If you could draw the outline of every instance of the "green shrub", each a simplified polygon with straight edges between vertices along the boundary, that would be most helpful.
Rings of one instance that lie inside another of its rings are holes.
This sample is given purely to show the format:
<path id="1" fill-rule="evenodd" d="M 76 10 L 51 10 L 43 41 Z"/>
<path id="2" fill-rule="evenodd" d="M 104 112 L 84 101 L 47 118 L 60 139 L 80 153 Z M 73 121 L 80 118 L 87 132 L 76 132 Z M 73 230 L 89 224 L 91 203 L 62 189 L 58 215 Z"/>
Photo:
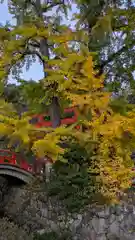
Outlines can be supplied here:
<path id="1" fill-rule="evenodd" d="M 93 197 L 98 191 L 99 185 L 96 180 L 96 176 L 93 174 L 92 176 L 89 172 L 90 164 L 91 166 L 90 158 L 84 148 L 80 147 L 77 143 L 78 142 L 72 141 L 69 145 L 69 149 L 65 154 L 64 158 L 68 160 L 67 164 L 60 161 L 56 162 L 53 167 L 54 173 L 48 187 L 48 192 L 49 196 L 58 196 L 59 199 L 64 201 L 65 206 L 66 206 L 69 211 L 76 211 L 80 210 L 86 205 L 92 201 Z"/>

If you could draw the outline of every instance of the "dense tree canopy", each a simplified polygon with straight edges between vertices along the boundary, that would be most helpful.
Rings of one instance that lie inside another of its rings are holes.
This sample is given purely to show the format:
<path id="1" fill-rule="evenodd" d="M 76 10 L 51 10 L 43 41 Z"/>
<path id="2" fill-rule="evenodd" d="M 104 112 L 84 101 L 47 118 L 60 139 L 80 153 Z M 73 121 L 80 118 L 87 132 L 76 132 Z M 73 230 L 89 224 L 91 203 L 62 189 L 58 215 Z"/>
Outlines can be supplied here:
<path id="1" fill-rule="evenodd" d="M 21 80 L 21 84 L 18 88 L 18 99 L 28 107 L 28 112 L 18 117 L 18 111 L 15 104 L 17 100 L 5 91 L 1 91 L 0 133 L 10 139 L 10 146 L 16 141 L 20 143 L 19 148 L 31 149 L 37 155 L 41 157 L 50 156 L 54 162 L 59 161 L 66 162 L 69 160 L 66 154 L 69 149 L 63 149 L 60 143 L 65 142 L 75 143 L 80 149 L 83 149 L 87 156 L 87 162 L 85 170 L 88 175 L 88 179 L 94 175 L 93 192 L 100 193 L 109 201 L 116 201 L 118 194 L 122 192 L 131 185 L 131 181 L 133 176 L 132 168 L 133 164 L 130 157 L 131 154 L 134 149 L 135 139 L 135 117 L 134 106 L 126 103 L 122 108 L 123 101 L 127 101 L 121 98 L 122 104 L 112 99 L 112 95 L 105 86 L 103 71 L 104 67 L 108 70 L 107 81 L 112 82 L 112 76 L 117 87 L 117 77 L 124 79 L 128 76 L 128 83 L 132 80 L 129 74 L 126 75 L 129 69 L 133 71 L 133 54 L 130 55 L 131 59 L 126 60 L 128 54 L 133 53 L 133 36 L 129 36 L 129 31 L 132 32 L 134 19 L 130 13 L 130 21 L 125 20 L 125 16 L 129 19 L 129 9 L 119 9 L 115 4 L 106 6 L 103 0 L 102 4 L 96 5 L 99 1 L 91 1 L 92 7 L 85 4 L 80 1 L 76 1 L 79 7 L 83 9 L 88 8 L 88 12 L 87 16 L 79 15 L 80 21 L 85 17 L 90 21 L 87 29 L 87 23 L 84 27 L 79 24 L 74 30 L 69 27 L 62 24 L 58 13 L 63 10 L 65 15 L 70 6 L 67 2 L 52 1 L 43 5 L 39 0 L 32 2 L 27 2 L 24 6 L 20 0 L 9 2 L 9 10 L 15 16 L 18 21 L 16 26 L 5 26 L 1 27 L 0 42 L 1 51 L 0 66 L 0 80 L 3 85 L 3 89 L 7 89 L 7 77 L 9 72 L 13 71 L 17 79 L 21 67 L 26 61 L 29 65 L 37 56 L 42 64 L 44 72 L 44 78 L 37 83 L 33 82 L 27 83 Z M 29 117 L 29 111 L 38 111 L 39 105 L 43 110 L 49 108 L 53 128 L 47 129 L 37 129 L 28 123 Z M 72 126 L 68 127 L 60 126 L 60 115 L 62 107 L 66 103 L 70 106 L 78 106 L 79 117 L 77 124 L 81 125 L 81 130 L 78 130 Z M 119 28 L 118 32 L 122 31 L 126 33 L 122 44 L 121 42 L 117 54 L 111 48 L 111 44 L 114 46 L 116 39 L 112 39 L 117 27 Z M 55 17 L 49 17 L 45 14 L 54 7 L 58 8 L 58 12 Z M 117 18 L 122 19 L 124 27 L 117 25 L 121 22 Z M 115 29 L 113 32 L 111 22 L 114 23 Z M 119 54 L 122 47 L 124 54 Z M 102 52 L 106 51 L 107 59 Z M 121 64 L 119 67 L 117 56 Z M 16 89 L 9 89 L 10 93 Z M 39 140 L 39 135 L 42 131 L 42 135 Z M 121 72 L 121 68 L 126 70 Z"/>
<path id="2" fill-rule="evenodd" d="M 80 18 L 81 28 L 85 29 L 88 33 L 89 37 L 89 50 L 92 52 L 97 52 L 97 61 L 96 66 L 99 71 L 99 74 L 104 72 L 106 75 L 107 87 L 115 92 L 121 90 L 121 87 L 126 89 L 134 88 L 134 71 L 135 67 L 134 60 L 134 56 L 135 36 L 134 32 L 135 10 L 135 4 L 134 0 L 105 1 L 105 0 L 97 1 L 99 0 L 89 0 L 91 1 L 83 0 L 85 1 L 78 0 L 77 2 L 81 13 Z"/>

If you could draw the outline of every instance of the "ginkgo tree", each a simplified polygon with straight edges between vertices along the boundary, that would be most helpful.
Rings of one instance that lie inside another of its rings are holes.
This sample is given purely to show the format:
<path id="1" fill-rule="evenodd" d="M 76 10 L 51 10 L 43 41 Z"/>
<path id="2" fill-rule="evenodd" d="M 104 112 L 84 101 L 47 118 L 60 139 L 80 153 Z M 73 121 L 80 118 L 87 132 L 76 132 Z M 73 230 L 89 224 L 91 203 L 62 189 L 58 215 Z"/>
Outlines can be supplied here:
<path id="1" fill-rule="evenodd" d="M 91 55 L 83 49 L 77 50 L 72 48 L 68 43 L 71 41 L 77 40 L 77 34 L 68 29 L 66 33 L 56 37 L 54 33 L 50 34 L 50 28 L 47 34 L 47 29 L 45 35 L 50 35 L 51 40 L 57 43 L 57 48 L 53 50 L 59 52 L 63 56 L 59 59 L 48 60 L 46 70 L 47 76 L 43 81 L 45 90 L 51 91 L 56 94 L 60 101 L 67 99 L 71 106 L 78 106 L 78 110 L 81 116 L 76 124 L 79 124 L 85 127 L 85 131 L 80 131 L 74 128 L 73 126 L 66 128 L 62 126 L 55 129 L 47 129 L 41 128 L 40 130 L 36 129 L 28 123 L 28 116 L 22 116 L 21 120 L 17 116 L 13 117 L 2 114 L 0 116 L 1 121 L 0 126 L 1 132 L 11 138 L 11 143 L 17 139 L 21 139 L 21 144 L 26 148 L 31 145 L 33 150 L 39 157 L 50 156 L 55 162 L 61 154 L 61 157 L 66 150 L 61 147 L 60 143 L 63 138 L 73 137 L 77 139 L 78 144 L 84 147 L 88 153 L 92 151 L 93 155 L 90 160 L 92 160 L 92 164 L 89 167 L 88 171 L 97 175 L 97 180 L 103 184 L 100 190 L 102 194 L 111 200 L 116 200 L 116 196 L 117 194 L 130 186 L 133 174 L 132 171 L 132 162 L 130 158 L 130 155 L 133 150 L 134 146 L 135 133 L 134 128 L 135 122 L 134 111 L 127 112 L 126 116 L 122 116 L 119 114 L 112 111 L 110 104 L 110 94 L 103 89 L 103 83 L 104 77 L 102 76 L 98 78 L 94 69 L 94 64 Z M 20 56 L 20 51 L 13 56 L 13 48 L 12 51 L 8 53 L 8 62 L 19 60 Z M 1 65 L 7 61 L 7 49 L 9 48 L 8 43 L 5 48 L 5 52 L 1 61 Z M 36 38 L 40 37 L 40 31 L 36 31 L 36 29 L 32 29 L 31 32 L 35 32 Z M 19 31 L 22 35 L 21 45 L 25 34 L 19 27 Z M 42 138 L 38 139 L 38 134 L 42 131 L 43 133 Z M 17 41 L 18 49 L 22 48 Z M 3 110 L 5 107 L 3 104 Z M 17 28 L 16 33 L 18 34 Z"/>
<path id="2" fill-rule="evenodd" d="M 79 146 L 83 147 L 87 152 L 89 156 L 89 165 L 87 171 L 92 175 L 96 175 L 96 181 L 100 183 L 99 192 L 110 201 L 116 201 L 118 194 L 122 192 L 131 185 L 133 175 L 132 168 L 133 164 L 130 158 L 131 152 L 133 151 L 135 142 L 135 115 L 134 110 L 130 109 L 126 112 L 125 116 L 115 112 L 111 106 L 111 94 L 104 89 L 104 75 L 98 76 L 93 59 L 93 53 L 89 53 L 87 46 L 88 40 L 88 35 L 81 30 L 73 31 L 68 27 L 63 26 L 59 32 L 55 31 L 51 24 L 45 26 L 40 22 L 38 17 L 38 24 L 34 22 L 25 22 L 21 25 L 7 31 L 2 27 L 1 43 L 0 76 L 1 84 L 12 67 L 23 59 L 25 55 L 31 53 L 27 47 L 28 41 L 32 39 L 33 42 L 39 42 L 43 39 L 48 41 L 53 47 L 52 52 L 56 57 L 53 59 L 45 58 L 45 56 L 40 55 L 45 62 L 45 76 L 42 80 L 42 87 L 45 91 L 45 95 L 51 102 L 52 96 L 60 102 L 67 101 L 70 106 L 77 106 L 79 113 L 78 123 L 82 130 L 77 130 L 74 125 L 67 128 L 63 126 L 59 126 L 56 128 L 44 128 L 38 129 L 29 124 L 29 113 L 22 115 L 20 119 L 13 108 L 12 104 L 10 104 L 1 99 L 0 129 L 1 135 L 6 136 L 10 139 L 9 146 L 12 146 L 16 141 L 20 142 L 19 147 L 27 150 L 31 149 L 37 156 L 42 157 L 49 156 L 54 162 L 59 159 L 64 162 L 64 154 L 67 150 L 62 147 L 61 143 L 69 138 L 75 138 Z M 55 113 L 52 110 L 52 115 Z"/>

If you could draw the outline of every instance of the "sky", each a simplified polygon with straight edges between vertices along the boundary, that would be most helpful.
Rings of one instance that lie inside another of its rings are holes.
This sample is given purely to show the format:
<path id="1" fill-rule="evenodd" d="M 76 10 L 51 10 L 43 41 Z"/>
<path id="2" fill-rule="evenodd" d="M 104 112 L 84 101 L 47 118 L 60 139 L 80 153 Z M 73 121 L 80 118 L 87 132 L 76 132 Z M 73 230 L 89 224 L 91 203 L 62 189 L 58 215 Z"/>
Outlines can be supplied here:
<path id="1" fill-rule="evenodd" d="M 43 78 L 44 77 L 43 70 L 42 66 L 39 64 L 38 59 L 36 62 L 32 64 L 32 65 L 28 71 L 27 72 L 24 65 L 23 72 L 20 76 L 22 78 L 20 79 L 29 80 L 31 79 L 37 81 Z M 9 14 L 7 4 L 7 0 L 6 2 L 5 0 L 3 4 L 0 4 L 0 23 L 5 25 L 6 21 L 10 21 L 13 25 L 14 24 L 14 20 L 13 20 L 11 15 Z M 72 9 L 72 13 L 71 11 L 70 15 L 71 17 L 73 12 L 74 14 L 77 10 L 75 6 L 76 5 L 73 5 Z M 12 83 L 16 83 L 16 82 L 13 78 L 11 74 L 9 77 L 9 82 Z M 69 19 L 68 21 L 66 21 L 67 24 L 71 24 L 72 25 Z"/>

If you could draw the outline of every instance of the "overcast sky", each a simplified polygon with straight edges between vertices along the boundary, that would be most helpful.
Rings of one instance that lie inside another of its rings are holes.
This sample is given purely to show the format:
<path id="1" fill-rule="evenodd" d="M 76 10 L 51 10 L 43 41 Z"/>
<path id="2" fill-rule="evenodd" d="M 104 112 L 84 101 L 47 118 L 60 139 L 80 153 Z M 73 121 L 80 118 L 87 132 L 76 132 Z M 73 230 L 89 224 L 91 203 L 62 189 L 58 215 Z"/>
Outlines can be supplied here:
<path id="1" fill-rule="evenodd" d="M 42 78 L 43 78 L 43 69 L 41 65 L 39 64 L 38 60 L 34 63 L 33 63 L 28 72 L 27 72 L 24 67 L 23 72 L 23 74 L 21 76 L 22 79 L 28 80 L 32 79 L 36 81 Z M 7 1 L 3 1 L 5 2 L 2 4 L 0 4 L 0 23 L 5 24 L 7 20 L 8 21 L 9 21 L 13 23 L 13 20 L 11 15 L 9 14 L 7 5 Z M 75 6 L 76 5 L 73 5 L 72 9 L 72 13 L 71 11 L 70 15 L 71 17 L 73 12 L 74 14 L 77 10 Z M 10 82 L 15 82 L 12 78 L 12 76 L 10 76 L 9 79 Z M 72 24 L 69 19 L 69 21 L 66 23 L 70 24 L 70 23 Z"/>

